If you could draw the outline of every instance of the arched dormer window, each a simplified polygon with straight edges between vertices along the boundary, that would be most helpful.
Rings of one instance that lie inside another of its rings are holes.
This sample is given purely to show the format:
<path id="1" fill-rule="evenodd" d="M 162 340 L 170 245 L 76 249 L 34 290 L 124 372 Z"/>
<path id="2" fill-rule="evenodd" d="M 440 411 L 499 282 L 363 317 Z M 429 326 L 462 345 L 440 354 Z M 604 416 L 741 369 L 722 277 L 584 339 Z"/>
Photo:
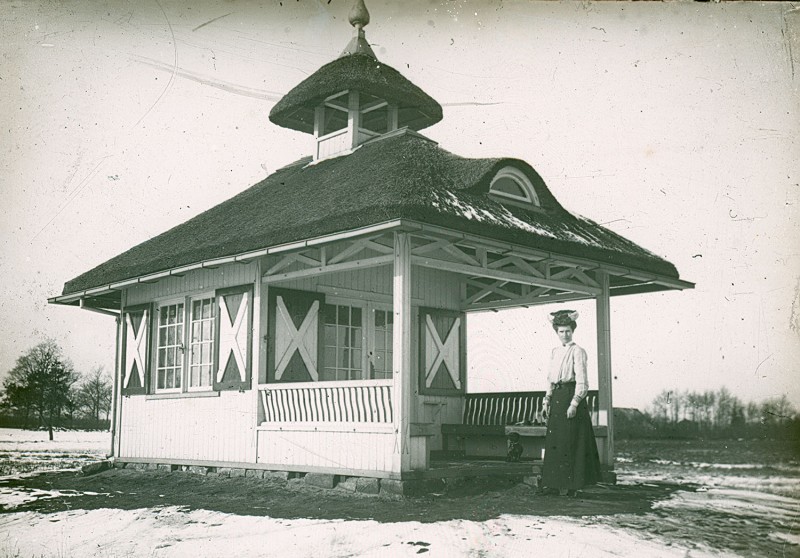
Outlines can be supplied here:
<path id="1" fill-rule="evenodd" d="M 540 207 L 540 202 L 537 194 L 533 186 L 527 176 L 520 170 L 511 166 L 506 166 L 499 170 L 493 179 L 490 186 L 489 194 L 493 196 L 497 196 L 501 202 L 508 202 L 528 208 L 536 207 Z"/>

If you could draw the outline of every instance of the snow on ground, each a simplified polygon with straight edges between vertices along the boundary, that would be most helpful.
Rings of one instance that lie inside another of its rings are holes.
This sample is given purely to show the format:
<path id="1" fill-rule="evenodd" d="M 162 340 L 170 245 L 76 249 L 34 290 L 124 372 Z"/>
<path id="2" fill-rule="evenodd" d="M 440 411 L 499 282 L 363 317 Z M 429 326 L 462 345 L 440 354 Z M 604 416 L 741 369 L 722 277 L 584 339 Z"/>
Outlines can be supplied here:
<path id="1" fill-rule="evenodd" d="M 29 512 L 0 516 L 0 553 L 23 556 L 70 556 L 95 557 L 146 556 L 156 558 L 218 556 L 290 556 L 294 558 L 348 556 L 371 557 L 400 557 L 420 555 L 457 557 L 464 556 L 505 557 L 518 556 L 577 557 L 675 557 L 730 556 L 721 553 L 674 547 L 641 539 L 622 530 L 588 524 L 580 519 L 531 517 L 506 515 L 484 522 L 460 520 L 425 524 L 416 522 L 384 523 L 365 521 L 282 519 L 233 515 L 202 510 L 188 511 L 175 507 L 132 510 L 71 511 L 47 515 Z"/>
<path id="2" fill-rule="evenodd" d="M 700 488 L 675 491 L 669 498 L 657 502 L 650 513 L 580 517 L 503 515 L 487 521 L 454 520 L 431 523 L 352 520 L 289 519 L 231 514 L 209 510 L 159 506 L 129 510 L 117 509 L 75 509 L 53 513 L 13 512 L 17 506 L 40 499 L 69 497 L 81 494 L 101 497 L 109 494 L 0 486 L 0 535 L 0 558 L 121 557 L 289 556 L 293 558 L 341 556 L 379 557 L 430 556 L 481 556 L 492 557 L 535 556 L 557 557 L 671 557 L 688 558 L 737 556 L 670 535 L 687 522 L 697 522 L 697 529 L 720 530 L 720 536 L 762 537 L 788 556 L 797 551 L 800 540 L 795 527 L 800 519 L 798 504 L 798 465 L 796 460 L 747 464 L 698 461 L 619 457 L 621 485 L 668 480 Z M 0 429 L 0 464 L 20 478 L 26 471 L 69 468 L 103 457 L 109 445 L 108 432 L 56 432 L 54 442 L 48 441 L 46 432 Z M 716 547 L 730 547 L 710 537 L 704 540 Z M 381 501 L 379 505 L 392 506 L 392 501 Z"/>
<path id="3" fill-rule="evenodd" d="M 0 476 L 23 472 L 77 468 L 87 463 L 104 458 L 110 447 L 110 433 L 101 431 L 54 431 L 54 440 L 50 441 L 48 431 L 27 430 L 0 428 Z"/>
<path id="4" fill-rule="evenodd" d="M 106 431 L 82 431 L 60 430 L 54 431 L 54 441 L 49 440 L 47 431 L 13 429 L 7 428 L 0 428 L 0 451 L 44 451 L 54 453 L 73 452 L 105 454 L 110 448 L 110 433 Z"/>

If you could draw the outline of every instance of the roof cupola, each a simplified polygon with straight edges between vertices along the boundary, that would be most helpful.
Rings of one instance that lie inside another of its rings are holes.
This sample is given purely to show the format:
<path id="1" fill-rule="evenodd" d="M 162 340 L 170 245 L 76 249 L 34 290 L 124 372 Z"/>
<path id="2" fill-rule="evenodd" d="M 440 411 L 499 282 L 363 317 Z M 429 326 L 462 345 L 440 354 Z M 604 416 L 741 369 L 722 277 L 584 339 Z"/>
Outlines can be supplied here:
<path id="1" fill-rule="evenodd" d="M 277 125 L 315 135 L 314 160 L 345 154 L 371 139 L 404 127 L 417 131 L 433 125 L 442 119 L 441 105 L 393 68 L 378 61 L 365 36 L 364 28 L 371 19 L 363 0 L 357 0 L 349 14 L 349 20 L 354 29 L 354 36 L 337 59 L 325 65 L 288 92 L 270 111 L 269 119 Z"/>

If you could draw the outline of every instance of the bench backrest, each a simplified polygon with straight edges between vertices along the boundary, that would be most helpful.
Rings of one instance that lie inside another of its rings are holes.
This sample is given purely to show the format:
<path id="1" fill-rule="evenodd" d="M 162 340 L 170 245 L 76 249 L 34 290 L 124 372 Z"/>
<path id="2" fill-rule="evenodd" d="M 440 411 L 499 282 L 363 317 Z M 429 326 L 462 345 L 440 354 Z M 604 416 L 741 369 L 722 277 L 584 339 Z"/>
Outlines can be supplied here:
<path id="1" fill-rule="evenodd" d="M 507 425 L 520 423 L 534 425 L 545 424 L 541 414 L 543 401 L 545 395 L 544 391 L 529 392 L 466 393 L 464 409 L 463 425 Z M 598 425 L 598 393 L 595 389 L 588 392 L 586 400 L 593 424 Z"/>

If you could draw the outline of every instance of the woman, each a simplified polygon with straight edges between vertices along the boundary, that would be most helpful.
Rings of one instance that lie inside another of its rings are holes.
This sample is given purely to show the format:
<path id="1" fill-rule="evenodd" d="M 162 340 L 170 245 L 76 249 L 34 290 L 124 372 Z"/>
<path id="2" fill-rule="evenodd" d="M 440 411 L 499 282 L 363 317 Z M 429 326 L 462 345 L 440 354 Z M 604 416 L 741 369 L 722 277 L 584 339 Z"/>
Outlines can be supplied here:
<path id="1" fill-rule="evenodd" d="M 551 314 L 550 321 L 561 342 L 552 352 L 548 373 L 549 386 L 544 401 L 544 411 L 547 418 L 547 428 L 542 476 L 542 484 L 545 489 L 558 489 L 561 495 L 574 495 L 576 490 L 600 481 L 600 465 L 589 412 L 585 400 L 588 390 L 586 351 L 574 343 L 572 337 L 577 325 L 578 312 L 570 310 L 561 310 Z"/>

